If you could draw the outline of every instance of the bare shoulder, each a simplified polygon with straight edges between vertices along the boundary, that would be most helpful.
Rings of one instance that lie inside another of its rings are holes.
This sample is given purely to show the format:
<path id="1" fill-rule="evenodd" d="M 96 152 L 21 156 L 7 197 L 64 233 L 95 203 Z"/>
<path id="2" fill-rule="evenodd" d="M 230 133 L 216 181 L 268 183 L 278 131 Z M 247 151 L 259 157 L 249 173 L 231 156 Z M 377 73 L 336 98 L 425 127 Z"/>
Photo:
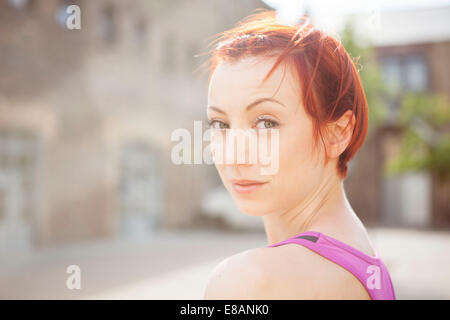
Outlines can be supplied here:
<path id="1" fill-rule="evenodd" d="M 211 274 L 205 292 L 204 299 L 336 299 L 369 299 L 367 291 L 357 278 L 347 270 L 305 247 L 295 244 L 289 244 L 272 248 L 266 247 L 251 249 L 229 257 L 218 264 Z"/>
<path id="2" fill-rule="evenodd" d="M 267 276 L 261 248 L 255 248 L 234 255 L 227 258 L 218 264 L 211 273 L 205 292 L 204 299 L 264 299 L 264 292 L 267 291 L 266 285 L 268 284 Z"/>

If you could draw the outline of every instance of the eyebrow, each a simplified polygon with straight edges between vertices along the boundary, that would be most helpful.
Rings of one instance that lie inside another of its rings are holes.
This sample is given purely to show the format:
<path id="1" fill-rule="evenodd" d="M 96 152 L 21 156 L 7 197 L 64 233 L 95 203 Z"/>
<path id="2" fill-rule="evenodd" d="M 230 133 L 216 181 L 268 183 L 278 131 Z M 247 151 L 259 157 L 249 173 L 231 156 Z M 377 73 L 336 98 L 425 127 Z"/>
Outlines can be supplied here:
<path id="1" fill-rule="evenodd" d="M 251 103 L 246 107 L 246 111 L 248 111 L 253 108 L 260 104 L 260 103 L 268 101 L 269 102 L 273 102 L 278 104 L 284 107 L 286 107 L 284 104 L 277 100 L 273 98 L 269 98 L 268 97 L 264 98 L 260 98 L 256 100 Z M 224 111 L 217 107 L 213 106 L 208 106 L 208 108 L 216 111 L 223 114 L 226 114 L 225 111 Z"/>

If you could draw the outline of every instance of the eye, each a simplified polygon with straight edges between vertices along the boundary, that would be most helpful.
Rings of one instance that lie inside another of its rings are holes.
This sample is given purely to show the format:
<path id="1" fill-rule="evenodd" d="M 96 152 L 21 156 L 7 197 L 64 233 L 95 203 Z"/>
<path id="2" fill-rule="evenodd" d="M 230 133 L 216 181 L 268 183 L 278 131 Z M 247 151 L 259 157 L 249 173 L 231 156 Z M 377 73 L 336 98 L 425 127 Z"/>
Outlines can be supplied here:
<path id="1" fill-rule="evenodd" d="M 208 122 L 211 128 L 216 129 L 227 129 L 228 127 L 229 126 L 225 123 L 219 120 L 213 120 Z"/>
<path id="2" fill-rule="evenodd" d="M 256 128 L 261 129 L 270 129 L 278 126 L 279 124 L 275 121 L 271 119 L 265 118 L 259 118 L 257 122 Z"/>

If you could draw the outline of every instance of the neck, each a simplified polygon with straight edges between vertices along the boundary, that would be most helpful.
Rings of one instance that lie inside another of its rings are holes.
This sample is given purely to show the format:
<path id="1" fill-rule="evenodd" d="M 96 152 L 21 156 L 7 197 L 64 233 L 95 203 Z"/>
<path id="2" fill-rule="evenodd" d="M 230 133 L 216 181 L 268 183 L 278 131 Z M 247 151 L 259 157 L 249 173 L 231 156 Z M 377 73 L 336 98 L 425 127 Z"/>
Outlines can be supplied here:
<path id="1" fill-rule="evenodd" d="M 347 222 L 352 218 L 354 214 L 352 209 L 346 198 L 343 186 L 343 182 L 336 174 L 330 174 L 324 178 L 318 186 L 312 191 L 310 195 L 294 207 L 282 212 L 278 212 L 265 215 L 263 219 L 266 233 L 269 245 L 282 241 L 306 231 L 330 231 L 335 229 Z"/>

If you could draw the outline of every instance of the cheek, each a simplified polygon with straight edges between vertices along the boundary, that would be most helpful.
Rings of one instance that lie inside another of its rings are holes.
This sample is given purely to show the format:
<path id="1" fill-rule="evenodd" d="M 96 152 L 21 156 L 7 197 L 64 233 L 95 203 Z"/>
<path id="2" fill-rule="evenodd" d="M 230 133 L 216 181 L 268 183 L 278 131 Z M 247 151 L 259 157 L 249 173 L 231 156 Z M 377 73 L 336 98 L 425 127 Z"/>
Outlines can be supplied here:
<path id="1" fill-rule="evenodd" d="M 287 129 L 280 138 L 280 167 L 286 174 L 297 172 L 307 171 L 311 169 L 313 160 L 313 154 L 312 133 L 310 127 L 302 126 L 292 126 L 287 128 Z"/>
<path id="2" fill-rule="evenodd" d="M 316 185 L 317 177 L 320 177 L 320 163 L 314 153 L 312 132 L 310 127 L 293 126 L 286 129 L 282 136 L 280 134 L 280 153 L 279 172 L 274 178 L 273 191 L 280 194 L 288 202 L 291 200 L 296 201 Z"/>

